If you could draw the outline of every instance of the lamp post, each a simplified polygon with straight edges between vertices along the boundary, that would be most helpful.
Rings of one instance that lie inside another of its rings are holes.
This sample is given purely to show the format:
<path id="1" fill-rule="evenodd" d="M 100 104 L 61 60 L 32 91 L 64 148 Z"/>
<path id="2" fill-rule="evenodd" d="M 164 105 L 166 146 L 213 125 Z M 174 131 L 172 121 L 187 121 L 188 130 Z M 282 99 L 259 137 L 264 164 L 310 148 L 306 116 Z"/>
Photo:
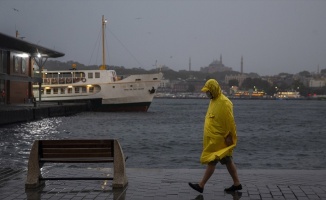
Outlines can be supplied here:
<path id="1" fill-rule="evenodd" d="M 42 55 L 37 49 L 37 53 L 34 56 L 34 60 L 39 68 L 39 73 L 41 76 L 41 81 L 38 82 L 39 86 L 39 106 L 41 101 L 41 96 L 42 80 L 42 73 L 43 67 L 47 60 L 47 56 L 42 56 Z M 35 102 L 34 106 L 36 106 L 36 99 Z"/>

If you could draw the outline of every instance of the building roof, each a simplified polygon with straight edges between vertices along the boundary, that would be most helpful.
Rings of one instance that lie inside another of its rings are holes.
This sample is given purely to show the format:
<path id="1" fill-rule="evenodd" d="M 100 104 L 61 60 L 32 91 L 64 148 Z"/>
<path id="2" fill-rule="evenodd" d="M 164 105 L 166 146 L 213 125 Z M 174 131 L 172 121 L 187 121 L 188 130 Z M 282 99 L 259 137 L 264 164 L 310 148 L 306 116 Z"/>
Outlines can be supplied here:
<path id="1" fill-rule="evenodd" d="M 64 53 L 58 52 L 54 50 L 49 49 L 38 45 L 30 43 L 21 39 L 20 39 L 6 35 L 0 32 L 0 48 L 9 50 L 13 50 L 22 52 L 30 54 L 31 56 L 35 56 L 39 53 L 44 57 L 54 58 L 61 57 L 65 55 Z"/>

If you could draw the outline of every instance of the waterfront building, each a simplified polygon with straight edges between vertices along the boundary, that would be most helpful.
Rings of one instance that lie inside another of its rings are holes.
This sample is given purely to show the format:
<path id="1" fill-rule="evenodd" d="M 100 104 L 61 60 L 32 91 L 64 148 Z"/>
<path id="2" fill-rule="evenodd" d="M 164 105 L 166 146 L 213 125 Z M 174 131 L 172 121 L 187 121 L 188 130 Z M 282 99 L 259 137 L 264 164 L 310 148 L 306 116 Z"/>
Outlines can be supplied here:
<path id="1" fill-rule="evenodd" d="M 246 78 L 247 78 L 249 77 L 245 74 L 239 74 L 235 75 L 226 75 L 225 78 L 224 82 L 227 84 L 228 84 L 230 80 L 237 80 L 239 84 L 239 86 L 240 88 L 242 84 Z"/>
<path id="2" fill-rule="evenodd" d="M 35 83 L 42 84 L 42 79 L 40 71 L 48 58 L 55 58 L 64 56 L 64 54 L 35 44 L 30 43 L 17 37 L 13 37 L 0 33 L 0 89 L 1 93 L 0 100 L 0 104 L 20 104 L 30 102 L 33 97 L 32 85 Z M 16 36 L 20 35 L 17 32 Z"/>
<path id="3" fill-rule="evenodd" d="M 313 88 L 320 88 L 325 86 L 326 84 L 326 80 L 322 78 L 318 78 L 320 79 L 309 79 L 308 82 L 308 87 Z"/>

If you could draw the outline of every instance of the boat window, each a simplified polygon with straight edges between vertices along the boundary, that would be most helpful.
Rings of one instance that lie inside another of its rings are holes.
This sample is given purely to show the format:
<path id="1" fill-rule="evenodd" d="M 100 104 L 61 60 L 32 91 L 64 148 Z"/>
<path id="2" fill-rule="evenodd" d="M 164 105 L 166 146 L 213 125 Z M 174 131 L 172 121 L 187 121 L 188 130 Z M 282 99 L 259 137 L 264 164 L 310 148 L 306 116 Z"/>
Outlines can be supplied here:
<path id="1" fill-rule="evenodd" d="M 88 76 L 89 79 L 93 78 L 93 73 L 90 73 L 89 71 Z"/>
<path id="2" fill-rule="evenodd" d="M 137 79 L 134 81 L 141 81 L 141 79 Z"/>
<path id="3" fill-rule="evenodd" d="M 68 88 L 68 93 L 71 94 L 72 92 L 72 88 Z"/>
<path id="4" fill-rule="evenodd" d="M 58 94 L 58 88 L 53 88 L 53 94 Z"/>
<path id="5" fill-rule="evenodd" d="M 95 72 L 95 78 L 100 78 L 100 73 L 99 72 Z"/>
<path id="6" fill-rule="evenodd" d="M 61 94 L 65 94 L 65 89 L 63 88 L 61 88 L 60 91 Z"/>
<path id="7" fill-rule="evenodd" d="M 79 87 L 75 87 L 75 93 L 79 93 Z"/>
<path id="8" fill-rule="evenodd" d="M 85 73 L 83 72 L 75 72 L 75 77 L 80 78 L 84 78 L 85 77 Z"/>
<path id="9" fill-rule="evenodd" d="M 133 85 L 130 85 L 130 87 L 133 87 Z"/>
<path id="10" fill-rule="evenodd" d="M 63 77 L 72 77 L 72 73 L 71 72 L 69 73 L 61 73 L 60 76 Z"/>
<path id="11" fill-rule="evenodd" d="M 46 94 L 51 94 L 51 89 L 46 89 Z"/>
<path id="12" fill-rule="evenodd" d="M 87 88 L 86 87 L 82 87 L 82 93 L 87 93 Z"/>
<path id="13" fill-rule="evenodd" d="M 89 93 L 93 93 L 94 91 L 94 87 L 89 87 Z"/>
<path id="14" fill-rule="evenodd" d="M 44 78 L 52 78 L 52 73 L 44 73 Z"/>
<path id="15" fill-rule="evenodd" d="M 115 86 L 112 86 L 112 88 L 115 88 Z"/>
<path id="16" fill-rule="evenodd" d="M 157 80 L 157 78 L 153 78 L 153 80 Z"/>

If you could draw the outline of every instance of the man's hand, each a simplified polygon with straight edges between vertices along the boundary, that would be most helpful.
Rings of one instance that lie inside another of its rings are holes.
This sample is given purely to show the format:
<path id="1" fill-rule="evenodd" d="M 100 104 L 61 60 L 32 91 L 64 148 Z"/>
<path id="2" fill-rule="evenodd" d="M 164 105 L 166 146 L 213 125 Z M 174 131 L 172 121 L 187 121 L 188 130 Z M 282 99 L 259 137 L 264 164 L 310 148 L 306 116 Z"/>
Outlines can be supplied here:
<path id="1" fill-rule="evenodd" d="M 229 133 L 227 137 L 225 138 L 225 142 L 227 146 L 231 146 L 233 143 L 232 137 L 230 133 Z"/>

